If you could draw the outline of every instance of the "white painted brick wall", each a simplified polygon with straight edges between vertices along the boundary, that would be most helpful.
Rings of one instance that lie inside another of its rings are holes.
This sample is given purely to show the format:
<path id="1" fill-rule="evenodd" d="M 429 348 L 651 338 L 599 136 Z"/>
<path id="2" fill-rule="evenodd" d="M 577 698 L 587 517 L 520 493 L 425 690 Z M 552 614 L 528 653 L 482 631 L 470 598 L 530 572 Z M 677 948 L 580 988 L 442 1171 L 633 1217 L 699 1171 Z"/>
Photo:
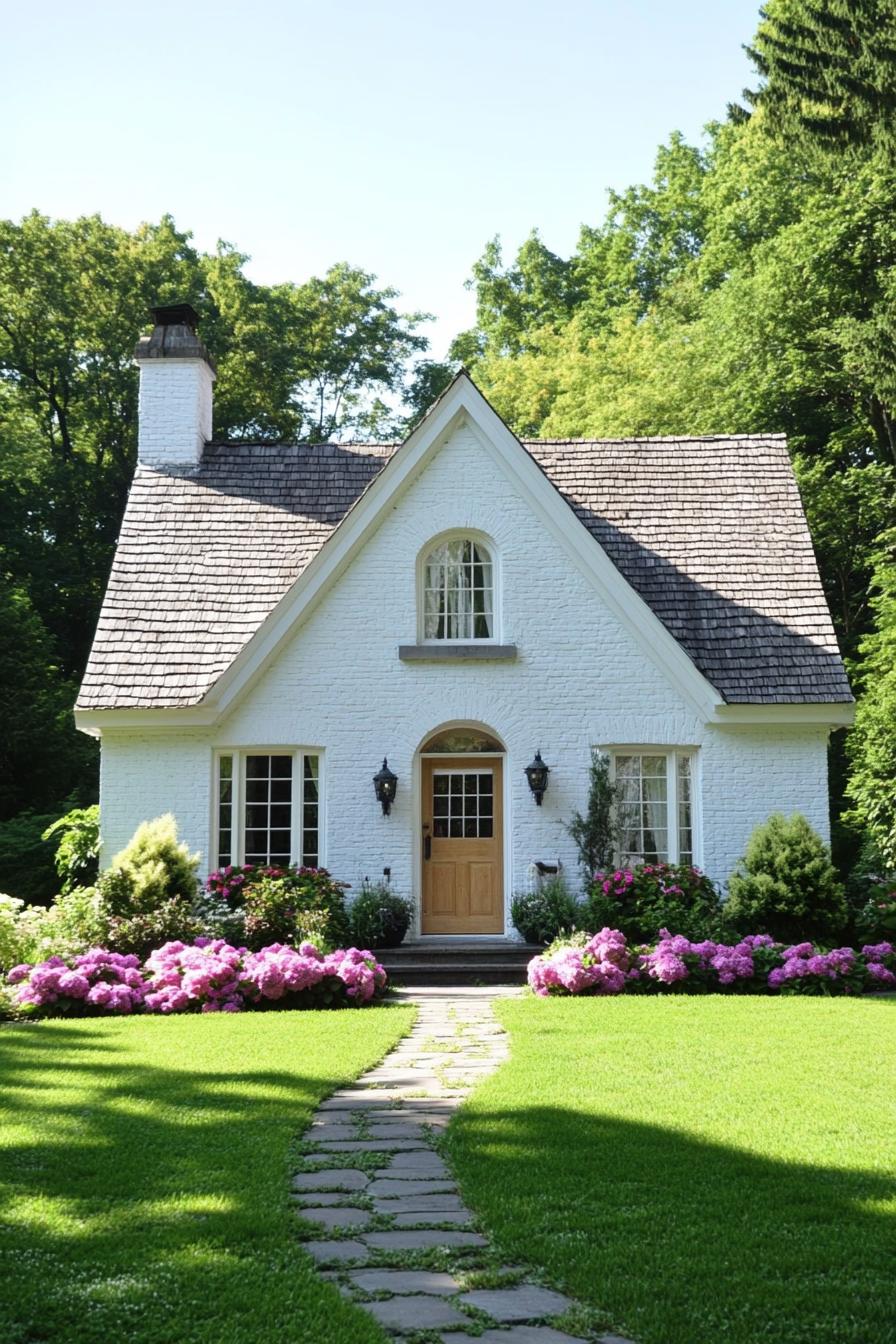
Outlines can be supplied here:
<path id="1" fill-rule="evenodd" d="M 713 878 L 726 879 L 753 826 L 775 809 L 802 811 L 827 835 L 826 730 L 706 727 L 606 608 L 590 581 L 550 545 L 538 518 L 520 501 L 469 432 L 459 431 L 396 505 L 353 566 L 341 577 L 229 719 L 213 731 L 157 741 L 149 736 L 104 742 L 103 829 L 107 855 L 126 841 L 138 820 L 165 810 L 175 811 L 187 842 L 208 857 L 211 753 L 214 747 L 305 746 L 323 752 L 325 862 L 336 875 L 354 884 L 391 866 L 395 888 L 417 895 L 419 855 L 418 750 L 423 740 L 445 723 L 471 721 L 490 727 L 506 744 L 507 893 L 524 885 L 531 860 L 559 855 L 569 875 L 577 877 L 575 852 L 562 825 L 573 809 L 584 805 L 590 744 L 697 745 L 704 835 L 700 857 Z M 499 558 L 502 641 L 518 645 L 519 659 L 513 663 L 424 664 L 399 662 L 398 645 L 416 641 L 416 569 L 419 552 L 433 536 L 449 528 L 474 528 L 491 536 Z M 386 755 L 400 782 L 390 817 L 383 817 L 370 780 Z M 543 807 L 535 806 L 522 771 L 538 747 L 552 770 Z"/>
<path id="2" fill-rule="evenodd" d="M 205 360 L 159 357 L 140 361 L 138 459 L 148 465 L 196 465 L 200 459 L 204 444 L 211 439 L 214 374 Z"/>

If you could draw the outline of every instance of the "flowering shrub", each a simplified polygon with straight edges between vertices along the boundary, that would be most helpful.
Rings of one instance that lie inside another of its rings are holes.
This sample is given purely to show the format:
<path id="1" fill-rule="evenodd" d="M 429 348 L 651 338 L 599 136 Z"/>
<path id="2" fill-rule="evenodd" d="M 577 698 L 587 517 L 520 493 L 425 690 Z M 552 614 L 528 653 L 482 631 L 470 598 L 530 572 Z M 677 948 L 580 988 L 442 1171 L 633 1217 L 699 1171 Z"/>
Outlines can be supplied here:
<path id="1" fill-rule="evenodd" d="M 241 904 L 246 884 L 252 876 L 280 876 L 283 870 L 278 868 L 262 868 L 252 865 L 227 865 L 210 873 L 206 881 L 206 889 L 209 894 L 217 897 L 231 905 Z"/>
<path id="2" fill-rule="evenodd" d="M 866 945 L 861 948 L 862 955 L 865 960 L 865 969 L 872 983 L 880 987 L 890 988 L 896 986 L 896 946 L 889 942 L 882 942 L 875 945 Z"/>
<path id="3" fill-rule="evenodd" d="M 58 1013 L 95 1011 L 125 1013 L 140 1009 L 165 1015 L 183 1011 L 236 1012 L 251 1008 L 363 1005 L 385 990 L 386 974 L 371 952 L 350 947 L 324 954 L 309 942 L 297 948 L 276 943 L 253 953 L 220 940 L 198 939 L 191 944 L 172 940 L 150 954 L 141 968 L 138 957 L 99 949 L 68 959 L 56 955 L 36 966 L 18 965 L 7 976 L 15 1008 L 30 1012 L 41 1010 Z"/>
<path id="4" fill-rule="evenodd" d="M 825 952 L 806 942 L 787 947 L 764 935 L 751 935 L 732 945 L 707 940 L 696 942 L 663 929 L 656 945 L 631 948 L 621 931 L 606 928 L 587 941 L 582 937 L 556 944 L 528 964 L 528 983 L 536 994 L 614 994 L 629 990 L 641 992 L 657 991 L 846 994 L 896 987 L 896 947 L 888 942 L 863 946 L 860 952 L 844 947 Z"/>
<path id="5" fill-rule="evenodd" d="M 59 956 L 53 956 L 36 966 L 20 965 L 8 972 L 7 983 L 14 986 L 13 1001 L 19 1008 L 35 1010 L 51 1007 L 54 1013 L 92 1012 L 130 1013 L 143 1005 L 146 987 L 137 956 L 120 954 L 102 949 L 93 949 L 68 961 Z"/>
<path id="6" fill-rule="evenodd" d="M 192 946 L 176 940 L 167 943 L 150 954 L 144 967 L 150 975 L 145 1002 L 146 1010 L 165 1014 L 195 1007 L 205 1011 L 240 1011 L 243 1005 L 240 984 L 245 949 L 237 949 L 220 940 L 212 941 L 200 937 Z"/>
<path id="7" fill-rule="evenodd" d="M 583 943 L 581 939 L 560 946 L 532 959 L 529 964 L 528 973 L 529 984 L 538 995 L 545 996 L 554 993 L 566 993 L 615 994 L 623 991 L 628 977 L 632 975 L 630 955 L 624 935 L 617 930 L 606 928 Z"/>
<path id="8" fill-rule="evenodd" d="M 295 866 L 229 866 L 210 873 L 206 883 L 207 894 L 237 911 L 242 911 L 244 934 L 248 946 L 256 950 L 276 942 L 284 942 L 294 945 L 307 940 L 334 946 L 344 942 L 349 933 L 344 894 L 347 885 L 334 879 L 326 869 Z"/>
<path id="9" fill-rule="evenodd" d="M 719 919 L 720 907 L 718 895 L 710 879 L 694 866 L 656 863 L 596 872 L 588 888 L 586 902 L 586 916 L 592 928 L 606 923 L 622 931 L 630 941 L 648 941 L 657 937 L 661 929 L 673 927 L 692 938 L 708 938 L 714 931 Z"/>
<path id="10" fill-rule="evenodd" d="M 322 954 L 313 944 L 305 942 L 298 949 L 276 944 L 246 957 L 244 991 L 257 1006 L 263 1006 L 261 1000 L 282 1001 L 284 1007 L 294 995 L 311 993 L 314 1001 L 327 1005 L 345 999 L 358 1005 L 368 1002 L 385 987 L 386 973 L 370 952 L 352 948 Z"/>

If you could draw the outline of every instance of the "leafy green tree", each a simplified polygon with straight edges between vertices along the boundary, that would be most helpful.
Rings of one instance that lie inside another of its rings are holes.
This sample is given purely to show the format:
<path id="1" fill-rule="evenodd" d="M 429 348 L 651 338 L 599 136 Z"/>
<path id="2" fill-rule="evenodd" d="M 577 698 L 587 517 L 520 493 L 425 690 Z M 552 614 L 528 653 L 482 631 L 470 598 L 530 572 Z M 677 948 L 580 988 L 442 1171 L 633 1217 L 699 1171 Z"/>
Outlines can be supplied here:
<path id="1" fill-rule="evenodd" d="M 0 627 L 4 631 L 0 647 L 0 822 L 20 811 L 53 809 L 72 793 L 89 796 L 95 786 L 96 746 L 92 739 L 76 732 L 70 713 L 75 688 L 58 667 L 51 639 L 24 592 L 0 578 Z M 43 823 L 44 827 L 55 818 L 51 815 Z"/>
<path id="2" fill-rule="evenodd" d="M 0 733 L 0 819 L 32 805 L 57 814 L 70 792 L 86 803 L 95 790 L 95 746 L 75 732 L 69 712 L 87 658 L 136 457 L 138 374 L 131 357 L 152 305 L 190 299 L 199 314 L 203 338 L 218 361 L 214 431 L 217 437 L 255 441 L 398 433 L 404 422 L 403 396 L 427 341 L 416 331 L 424 315 L 399 313 L 394 289 L 376 287 L 374 276 L 344 263 L 302 283 L 257 286 L 245 275 L 246 256 L 222 241 L 211 254 L 199 252 L 169 216 L 130 232 L 105 223 L 99 216 L 54 221 L 34 211 L 19 222 L 0 220 L 0 602 L 6 634 L 1 694 L 10 699 Z"/>
<path id="3" fill-rule="evenodd" d="M 890 870 L 896 870 L 896 530 L 883 538 L 875 578 L 875 594 L 872 600 L 876 625 L 861 647 L 863 658 L 859 675 L 861 695 L 849 744 L 853 768 L 847 791 L 854 805 L 850 819 L 866 830 Z"/>

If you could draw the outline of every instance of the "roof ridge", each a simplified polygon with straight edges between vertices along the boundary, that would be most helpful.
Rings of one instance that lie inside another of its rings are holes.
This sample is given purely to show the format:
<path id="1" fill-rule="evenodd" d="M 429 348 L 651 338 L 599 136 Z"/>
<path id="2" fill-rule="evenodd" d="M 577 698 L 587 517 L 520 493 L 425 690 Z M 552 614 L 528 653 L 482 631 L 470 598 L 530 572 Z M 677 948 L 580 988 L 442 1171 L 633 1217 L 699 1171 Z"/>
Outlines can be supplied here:
<path id="1" fill-rule="evenodd" d="M 689 444 L 705 442 L 716 443 L 745 442 L 786 442 L 787 434 L 783 432 L 728 434 L 641 436 L 574 438 L 569 437 L 543 438 L 523 438 L 519 440 L 525 445 L 543 445 L 547 446 L 571 444 L 613 444 L 685 443 Z"/>
<path id="2" fill-rule="evenodd" d="M 400 441 L 366 441 L 358 440 L 336 441 L 329 440 L 318 442 L 307 440 L 296 441 L 284 440 L 269 441 L 212 439 L 205 444 L 205 448 L 269 448 L 273 449 L 308 448 L 396 448 L 400 446 Z"/>
<path id="3" fill-rule="evenodd" d="M 520 440 L 524 445 L 609 444 L 692 443 L 763 442 L 787 442 L 787 433 L 772 432 L 690 435 L 672 435 L 612 436 L 530 438 L 521 436 Z M 355 448 L 396 449 L 402 445 L 399 440 L 294 441 L 286 440 L 269 441 L 212 439 L 206 444 L 206 448 L 259 448 L 280 449 L 307 448 Z"/>

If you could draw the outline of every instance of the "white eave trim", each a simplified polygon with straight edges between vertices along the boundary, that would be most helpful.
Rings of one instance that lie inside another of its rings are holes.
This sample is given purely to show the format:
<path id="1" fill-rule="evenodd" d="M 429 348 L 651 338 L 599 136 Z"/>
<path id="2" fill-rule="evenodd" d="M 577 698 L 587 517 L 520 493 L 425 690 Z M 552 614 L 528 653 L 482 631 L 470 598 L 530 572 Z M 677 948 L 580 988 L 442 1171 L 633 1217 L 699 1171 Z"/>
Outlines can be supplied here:
<path id="1" fill-rule="evenodd" d="M 75 727 L 88 735 L 99 738 L 105 730 L 177 730 L 184 727 L 207 727 L 214 724 L 220 716 L 216 709 L 201 704 L 195 706 L 175 707 L 74 710 Z"/>
<path id="2" fill-rule="evenodd" d="M 808 703 L 725 704 L 718 707 L 708 722 L 720 725 L 742 726 L 768 724 L 810 724 L 825 725 L 832 729 L 853 725 L 855 714 L 854 702 Z"/>
<path id="3" fill-rule="evenodd" d="M 702 719 L 709 719 L 724 701 L 655 614 L 630 585 L 521 443 L 511 432 L 465 373 L 460 375 L 361 496 L 310 563 L 204 698 L 203 705 L 221 716 L 249 686 L 294 631 L 300 618 L 308 613 L 380 525 L 398 494 L 417 477 L 457 425 L 465 419 L 483 446 L 514 481 L 521 494 L 544 521 L 554 541 L 594 583 L 608 607 L 638 643 L 647 658 L 661 670 Z"/>

